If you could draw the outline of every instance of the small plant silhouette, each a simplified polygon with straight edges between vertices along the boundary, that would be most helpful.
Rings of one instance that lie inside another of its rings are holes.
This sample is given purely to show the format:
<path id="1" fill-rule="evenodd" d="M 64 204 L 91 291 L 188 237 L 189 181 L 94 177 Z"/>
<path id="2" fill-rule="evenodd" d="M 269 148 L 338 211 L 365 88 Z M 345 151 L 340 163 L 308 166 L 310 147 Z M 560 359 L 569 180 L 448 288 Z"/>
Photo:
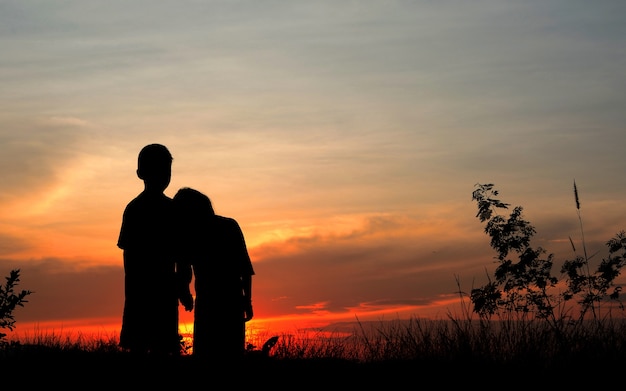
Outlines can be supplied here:
<path id="1" fill-rule="evenodd" d="M 491 238 L 491 246 L 497 253 L 497 266 L 492 280 L 488 275 L 488 283 L 481 287 L 472 289 L 470 297 L 474 311 L 483 319 L 488 319 L 495 315 L 508 319 L 527 319 L 531 317 L 548 320 L 553 327 L 559 329 L 565 320 L 582 322 L 590 312 L 592 319 L 600 319 L 600 304 L 606 301 L 615 301 L 623 309 L 620 299 L 621 286 L 615 286 L 615 280 L 626 263 L 626 235 L 623 230 L 605 244 L 609 247 L 609 256 L 601 261 L 594 272 L 591 272 L 590 259 L 587 255 L 583 231 L 583 243 L 584 255 L 576 255 L 574 259 L 565 261 L 561 269 L 562 277 L 556 277 L 551 274 L 554 255 L 548 253 L 541 247 L 532 248 L 530 242 L 536 231 L 533 225 L 523 219 L 523 208 L 517 205 L 507 218 L 496 213 L 496 209 L 508 209 L 509 205 L 498 199 L 499 193 L 492 184 L 477 184 L 471 198 L 477 202 L 478 211 L 476 216 L 482 222 L 486 222 L 485 231 Z M 580 306 L 580 313 L 577 318 L 573 317 L 570 308 L 563 305 L 571 300 L 575 300 Z M 574 181 L 574 194 L 580 225 L 582 232 L 582 220 L 580 216 L 580 203 L 577 186 Z M 518 256 L 517 262 L 509 258 L 512 253 Z M 574 244 L 570 237 L 570 241 L 575 252 Z"/>
<path id="2" fill-rule="evenodd" d="M 599 316 L 600 306 L 605 299 L 616 301 L 620 308 L 624 309 L 623 303 L 619 300 L 622 287 L 614 285 L 614 280 L 619 276 L 621 270 L 626 264 L 626 233 L 622 230 L 606 243 L 609 250 L 609 255 L 606 259 L 602 259 L 594 273 L 590 273 L 590 261 L 584 240 L 584 234 L 580 210 L 580 203 L 576 184 L 574 181 L 574 191 L 577 211 L 583 242 L 583 255 L 576 255 L 576 249 L 570 236 L 569 240 L 576 257 L 572 260 L 565 260 L 560 272 L 567 274 L 567 289 L 563 294 L 564 300 L 570 300 L 577 297 L 581 308 L 580 318 L 584 318 L 590 310 L 593 319 Z"/>
<path id="3" fill-rule="evenodd" d="M 10 272 L 9 276 L 5 277 L 6 282 L 4 286 L 0 286 L 0 329 L 6 329 L 13 330 L 16 321 L 13 314 L 14 309 L 18 306 L 24 307 L 22 305 L 28 301 L 24 298 L 34 292 L 26 290 L 16 293 L 15 288 L 18 284 L 20 280 L 19 275 L 20 271 L 19 269 L 15 269 Z M 0 344 L 1 346 L 6 335 L 6 334 L 0 332 Z"/>
<path id="4" fill-rule="evenodd" d="M 249 355 L 268 357 L 270 356 L 270 352 L 274 347 L 277 343 L 279 339 L 279 336 L 273 336 L 265 341 L 265 342 L 260 350 L 257 350 L 255 345 L 249 343 L 246 347 L 246 353 Z"/>

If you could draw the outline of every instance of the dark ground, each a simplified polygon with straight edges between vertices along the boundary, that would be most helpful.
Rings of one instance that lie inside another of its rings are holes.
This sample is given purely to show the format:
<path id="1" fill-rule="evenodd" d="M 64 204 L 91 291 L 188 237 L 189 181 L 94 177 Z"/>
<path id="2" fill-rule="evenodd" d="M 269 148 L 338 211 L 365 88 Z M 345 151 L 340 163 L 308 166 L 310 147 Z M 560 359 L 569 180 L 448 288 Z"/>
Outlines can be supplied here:
<path id="1" fill-rule="evenodd" d="M 20 349 L 8 352 L 0 350 L 0 389 L 5 390 L 50 389 L 58 387 L 65 390 L 84 389 L 161 388 L 175 387 L 182 391 L 187 387 L 212 389 L 269 388 L 275 390 L 301 390 L 336 389 L 345 387 L 387 390 L 393 388 L 410 389 L 454 388 L 477 387 L 490 389 L 521 390 L 540 390 L 567 387 L 595 389 L 615 384 L 623 384 L 623 374 L 626 369 L 626 362 L 598 359 L 556 363 L 549 366 L 537 362 L 513 363 L 479 362 L 472 360 L 459 360 L 452 362 L 417 360 L 388 361 L 375 363 L 360 363 L 335 359 L 281 359 L 259 356 L 249 356 L 237 363 L 227 363 L 218 359 L 201 362 L 189 356 L 159 358 L 153 357 L 136 357 L 122 353 L 64 352 L 42 349 Z"/>

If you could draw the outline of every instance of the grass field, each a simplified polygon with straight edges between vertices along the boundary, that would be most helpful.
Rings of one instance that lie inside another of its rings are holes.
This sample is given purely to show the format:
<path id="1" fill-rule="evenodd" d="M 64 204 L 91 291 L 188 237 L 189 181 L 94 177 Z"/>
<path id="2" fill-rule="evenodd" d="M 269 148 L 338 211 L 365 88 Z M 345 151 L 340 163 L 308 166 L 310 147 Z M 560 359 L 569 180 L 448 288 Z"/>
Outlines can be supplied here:
<path id="1" fill-rule="evenodd" d="M 266 357 L 253 349 L 238 363 L 226 363 L 218 357 L 200 362 L 190 355 L 175 357 L 136 357 L 120 350 L 114 339 L 88 342 L 71 342 L 59 336 L 48 338 L 41 336 L 32 341 L 12 341 L 0 349 L 0 375 L 4 389 L 28 389 L 32 387 L 62 387 L 66 389 L 102 388 L 128 386 L 157 386 L 196 387 L 203 382 L 221 389 L 235 388 L 270 387 L 274 389 L 321 389 L 329 387 L 400 387 L 410 389 L 432 387 L 495 387 L 509 389 L 546 389 L 576 386 L 602 387 L 622 383 L 626 366 L 626 322 L 610 320 L 567 326 L 557 332 L 540 321 L 483 323 L 471 321 L 427 321 L 417 320 L 358 324 L 351 336 L 300 337 L 296 335 L 280 335 L 277 343 Z"/>

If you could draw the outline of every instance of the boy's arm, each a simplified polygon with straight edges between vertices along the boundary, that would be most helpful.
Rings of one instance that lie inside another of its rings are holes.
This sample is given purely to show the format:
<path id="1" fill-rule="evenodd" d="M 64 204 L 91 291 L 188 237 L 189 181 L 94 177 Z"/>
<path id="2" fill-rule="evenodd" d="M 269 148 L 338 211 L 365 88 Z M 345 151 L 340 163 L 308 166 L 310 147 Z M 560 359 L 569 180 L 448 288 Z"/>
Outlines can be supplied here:
<path id="1" fill-rule="evenodd" d="M 243 302 L 244 312 L 244 321 L 248 321 L 252 319 L 254 315 L 253 312 L 251 294 L 252 296 L 252 276 L 247 274 L 242 277 L 243 292 L 243 296 L 244 304 Z"/>

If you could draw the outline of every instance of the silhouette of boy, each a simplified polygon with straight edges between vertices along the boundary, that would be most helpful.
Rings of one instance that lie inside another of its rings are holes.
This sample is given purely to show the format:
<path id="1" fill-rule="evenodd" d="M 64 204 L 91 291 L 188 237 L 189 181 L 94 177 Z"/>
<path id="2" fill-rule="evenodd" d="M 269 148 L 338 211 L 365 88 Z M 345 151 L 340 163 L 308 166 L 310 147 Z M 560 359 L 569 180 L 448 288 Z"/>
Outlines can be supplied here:
<path id="1" fill-rule="evenodd" d="M 186 291 L 182 292 L 181 301 L 188 311 L 194 304 L 189 290 L 192 274 L 195 278 L 195 297 L 193 356 L 202 359 L 211 358 L 221 360 L 227 363 L 242 357 L 245 351 L 245 323 L 253 318 L 252 299 L 252 277 L 255 273 L 253 269 L 241 228 L 235 219 L 215 214 L 211 201 L 205 194 L 190 188 L 181 188 L 173 198 L 178 217 L 179 253 L 184 261 L 180 263 L 181 271 L 181 280 L 186 280 Z"/>
<path id="2" fill-rule="evenodd" d="M 123 250 L 123 257 L 125 277 L 125 299 L 119 345 L 135 353 L 176 354 L 180 353 L 181 348 L 178 330 L 178 296 L 176 270 L 173 248 L 174 211 L 172 199 L 163 193 L 170 182 L 173 157 L 165 146 L 158 144 L 151 144 L 144 147 L 138 155 L 137 175 L 144 183 L 144 190 L 135 198 L 129 202 L 124 211 L 117 246 Z"/>

